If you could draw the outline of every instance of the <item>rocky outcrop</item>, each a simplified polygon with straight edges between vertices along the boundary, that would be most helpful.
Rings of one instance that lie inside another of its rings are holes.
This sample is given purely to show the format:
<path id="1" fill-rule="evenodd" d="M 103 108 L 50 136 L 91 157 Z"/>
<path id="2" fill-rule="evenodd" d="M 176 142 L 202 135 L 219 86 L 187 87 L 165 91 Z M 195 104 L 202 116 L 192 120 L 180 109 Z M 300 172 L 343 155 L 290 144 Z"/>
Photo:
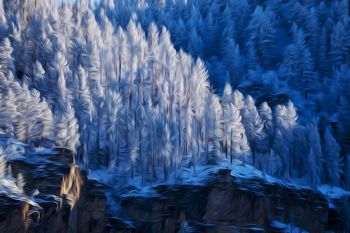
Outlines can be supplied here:
<path id="1" fill-rule="evenodd" d="M 42 150 L 32 150 L 29 148 L 25 148 L 26 152 L 24 155 L 13 158 L 9 162 L 14 178 L 20 173 L 25 177 L 26 184 L 24 188 L 27 195 L 20 199 L 5 195 L 1 196 L 0 209 L 0 232 L 22 233 L 23 232 L 47 232 L 58 233 L 67 232 L 71 233 L 80 232 L 102 232 L 106 216 L 106 200 L 105 196 L 100 194 L 104 193 L 103 186 L 88 180 L 86 175 L 74 162 L 74 157 L 72 153 L 66 149 Z M 33 196 L 29 195 L 34 192 Z"/>
<path id="2" fill-rule="evenodd" d="M 52 151 L 31 151 L 28 147 L 25 156 L 19 156 L 10 160 L 11 169 L 15 177 L 20 172 L 26 179 L 25 193 L 14 196 L 0 194 L 0 232 L 23 232 L 82 233 L 91 232 L 95 233 L 104 232 L 108 233 L 131 232 L 212 232 L 285 232 L 286 227 L 302 229 L 309 232 L 346 232 L 349 228 L 349 199 L 332 199 L 332 206 L 325 196 L 310 189 L 290 187 L 283 185 L 269 183 L 261 178 L 244 179 L 232 176 L 230 170 L 220 170 L 209 177 L 206 182 L 200 185 L 187 184 L 173 185 L 161 185 L 155 186 L 153 195 L 118 195 L 114 197 L 119 205 L 120 210 L 116 216 L 112 216 L 107 210 L 111 208 L 105 194 L 111 191 L 109 187 L 95 180 L 89 180 L 85 172 L 81 170 L 74 162 L 74 156 L 66 149 L 56 149 Z"/>
<path id="3" fill-rule="evenodd" d="M 349 217 L 344 212 L 344 200 L 335 200 L 336 206 L 330 207 L 326 198 L 320 192 L 315 192 L 310 189 L 297 189 L 280 185 L 265 183 L 262 178 L 243 180 L 231 176 L 229 170 L 222 170 L 213 176 L 206 185 L 181 185 L 171 186 L 163 185 L 157 187 L 157 194 L 150 197 L 138 196 L 128 196 L 122 199 L 122 207 L 124 215 L 134 222 L 137 232 L 221 232 L 285 232 L 286 227 L 302 229 L 308 232 L 317 233 L 329 231 L 342 233 L 346 231 Z"/>
<path id="4" fill-rule="evenodd" d="M 0 232 L 25 232 L 28 230 L 29 220 L 31 218 L 30 213 L 35 210 L 39 210 L 35 207 L 29 205 L 26 201 L 11 198 L 1 195 L 0 198 L 1 207 L 0 208 Z"/>
<path id="5" fill-rule="evenodd" d="M 19 193 L 15 195 L 9 195 L 0 193 L 0 233 L 22 233 L 26 232 L 41 233 L 84 233 L 89 232 L 93 233 L 108 232 L 134 232 L 123 221 L 107 214 L 107 202 L 106 193 L 109 187 L 97 181 L 87 179 L 87 174 L 78 167 L 75 163 L 73 154 L 69 150 L 58 148 L 50 150 L 46 149 L 34 149 L 22 144 L 14 146 L 20 148 L 21 154 L 15 156 L 8 161 L 13 178 L 21 173 L 25 179 L 24 193 Z"/>

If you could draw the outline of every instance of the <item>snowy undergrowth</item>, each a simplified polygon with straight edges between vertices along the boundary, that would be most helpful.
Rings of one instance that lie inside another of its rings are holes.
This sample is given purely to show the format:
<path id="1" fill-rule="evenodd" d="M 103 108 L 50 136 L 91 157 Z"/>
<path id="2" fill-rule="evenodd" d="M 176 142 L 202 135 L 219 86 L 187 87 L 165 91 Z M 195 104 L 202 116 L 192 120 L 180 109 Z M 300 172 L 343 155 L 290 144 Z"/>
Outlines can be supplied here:
<path id="1" fill-rule="evenodd" d="M 4 151 L 2 147 L 0 147 L 0 195 L 1 195 L 14 200 L 26 202 L 32 205 L 33 206 L 39 206 L 32 199 L 25 194 L 23 189 L 25 184 L 25 180 L 22 174 L 20 173 L 15 177 L 13 176 L 11 167 L 7 165 L 7 160 L 10 156 L 6 156 L 6 151 L 8 154 L 9 151 L 14 151 L 14 148 L 21 148 L 21 146 L 16 147 L 15 145 L 10 143 L 6 145 L 9 145 L 10 149 L 8 149 L 8 147 L 4 147 L 9 150 L 5 150 Z"/>
<path id="2" fill-rule="evenodd" d="M 329 202 L 329 207 L 334 207 L 333 202 L 334 199 L 341 199 L 344 197 L 350 197 L 350 191 L 347 191 L 339 187 L 332 186 L 327 184 L 318 185 L 317 187 L 310 187 L 305 181 L 299 180 L 284 180 L 267 175 L 260 170 L 239 160 L 235 159 L 232 164 L 228 162 L 224 162 L 214 165 L 206 165 L 198 166 L 195 171 L 191 168 L 184 168 L 179 178 L 173 174 L 166 179 L 156 179 L 155 181 L 148 183 L 142 182 L 142 178 L 138 176 L 131 178 L 116 176 L 114 172 L 110 170 L 100 170 L 92 171 L 89 175 L 89 179 L 94 179 L 112 187 L 112 192 L 123 197 L 134 196 L 151 196 L 158 195 L 155 188 L 160 185 L 196 185 L 201 186 L 205 185 L 212 176 L 218 173 L 219 170 L 226 169 L 231 170 L 231 176 L 239 179 L 239 182 L 249 183 L 250 180 L 261 180 L 261 184 L 278 185 L 293 190 L 310 190 L 321 193 Z"/>
<path id="3" fill-rule="evenodd" d="M 279 229 L 284 230 L 285 233 L 308 233 L 308 231 L 298 228 L 300 227 L 295 226 L 292 224 L 288 224 L 275 220 L 272 222 L 272 226 L 273 226 Z"/>

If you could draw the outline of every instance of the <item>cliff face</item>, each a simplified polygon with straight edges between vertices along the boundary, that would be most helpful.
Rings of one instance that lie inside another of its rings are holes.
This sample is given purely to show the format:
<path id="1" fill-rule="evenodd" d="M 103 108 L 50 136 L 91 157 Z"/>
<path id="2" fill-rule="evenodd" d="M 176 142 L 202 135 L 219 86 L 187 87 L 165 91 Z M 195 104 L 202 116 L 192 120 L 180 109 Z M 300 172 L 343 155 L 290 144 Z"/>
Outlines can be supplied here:
<path id="1" fill-rule="evenodd" d="M 67 232 L 71 233 L 100 232 L 248 232 L 284 232 L 288 229 L 302 229 L 308 232 L 346 232 L 349 226 L 348 199 L 332 199 L 333 206 L 323 194 L 311 190 L 266 183 L 260 178 L 246 180 L 232 176 L 229 170 L 223 170 L 211 175 L 206 183 L 202 185 L 159 185 L 154 188 L 154 195 L 115 195 L 115 202 L 120 203 L 118 216 L 111 216 L 106 209 L 115 208 L 108 205 L 106 194 L 111 191 L 108 186 L 93 180 L 87 179 L 87 175 L 75 165 L 73 156 L 69 151 L 62 149 L 57 149 L 48 153 L 35 151 L 35 153 L 28 152 L 26 157 L 13 158 L 10 162 L 13 174 L 22 173 L 26 180 L 25 193 L 32 193 L 36 188 L 40 191 L 34 195 L 20 198 L 0 194 L 0 232 L 49 232 L 56 233 Z"/>
<path id="2" fill-rule="evenodd" d="M 48 152 L 42 151 L 33 153 L 29 152 L 24 156 L 10 160 L 10 163 L 14 177 L 21 172 L 25 178 L 26 183 L 25 187 L 26 193 L 31 193 L 37 189 L 36 194 L 31 197 L 25 197 L 20 199 L 5 195 L 1 196 L 0 211 L 0 232 L 60 232 L 103 232 L 106 215 L 106 199 L 104 195 L 103 187 L 88 180 L 86 174 L 80 171 L 79 167 L 74 164 L 74 157 L 70 151 L 63 149 L 58 149 Z"/>
<path id="3" fill-rule="evenodd" d="M 333 200 L 336 206 L 330 209 L 327 199 L 321 194 L 308 189 L 295 189 L 277 185 L 266 184 L 259 179 L 246 181 L 232 177 L 229 170 L 222 170 L 213 176 L 210 182 L 203 186 L 184 185 L 174 186 L 157 186 L 157 195 L 149 198 L 141 197 L 128 197 L 123 199 L 122 206 L 126 216 L 134 220 L 138 232 L 287 232 L 295 232 L 292 230 L 303 229 L 299 232 L 347 232 L 349 219 L 345 212 L 344 199 Z"/>

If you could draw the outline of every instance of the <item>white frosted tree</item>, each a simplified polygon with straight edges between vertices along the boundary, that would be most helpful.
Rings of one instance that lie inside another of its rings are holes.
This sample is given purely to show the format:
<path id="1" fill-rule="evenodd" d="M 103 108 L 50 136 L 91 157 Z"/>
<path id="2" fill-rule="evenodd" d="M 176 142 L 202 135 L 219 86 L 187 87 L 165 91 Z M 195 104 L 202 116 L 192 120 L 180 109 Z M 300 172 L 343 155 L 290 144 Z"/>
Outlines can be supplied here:
<path id="1" fill-rule="evenodd" d="M 230 156 L 230 162 L 232 163 L 234 158 L 244 159 L 244 156 L 246 156 L 250 149 L 248 141 L 244 127 L 241 121 L 242 119 L 241 115 L 240 115 L 239 111 L 234 105 L 230 104 L 229 110 L 228 123 L 229 134 L 228 145 Z"/>
<path id="2" fill-rule="evenodd" d="M 48 77 L 44 81 L 42 89 L 44 91 L 43 95 L 47 100 L 54 108 L 53 111 L 59 113 L 65 110 L 67 103 L 71 104 L 71 95 L 66 85 L 66 80 L 68 75 L 71 75 L 71 72 L 68 66 L 68 61 L 64 55 L 61 51 L 57 51 L 54 56 L 49 65 L 48 72 Z"/>
<path id="3" fill-rule="evenodd" d="M 265 134 L 264 134 L 263 130 L 264 126 L 264 122 L 260 117 L 259 113 L 255 105 L 255 102 L 251 96 L 247 96 L 246 100 L 245 101 L 245 107 L 243 111 L 243 123 L 249 143 L 252 155 L 252 164 L 255 165 L 257 153 L 258 153 L 258 145 L 264 141 Z"/>
<path id="4" fill-rule="evenodd" d="M 169 126 L 166 124 L 163 131 L 163 143 L 161 151 L 160 151 L 162 159 L 163 167 L 164 178 L 166 179 L 168 178 L 171 164 L 171 157 L 173 154 L 173 148 L 171 138 L 171 132 Z"/>
<path id="5" fill-rule="evenodd" d="M 15 129 L 15 132 L 17 139 L 36 145 L 45 144 L 45 140 L 48 146 L 50 145 L 54 137 L 53 130 L 53 116 L 51 110 L 45 101 L 40 99 L 40 95 L 38 91 L 34 90 L 30 91 L 24 86 L 17 91 L 21 91 L 21 94 L 18 94 L 16 99 L 18 112 L 19 112 Z"/>
<path id="6" fill-rule="evenodd" d="M 236 89 L 233 93 L 233 97 L 232 95 L 233 101 L 233 105 L 239 110 L 241 115 L 243 114 L 244 102 L 244 97 L 241 92 L 240 92 L 237 90 Z"/>
<path id="7" fill-rule="evenodd" d="M 275 159 L 280 161 L 275 163 L 280 163 L 281 162 L 281 166 L 276 170 L 278 176 L 291 178 L 292 174 L 291 166 L 292 164 L 293 158 L 291 155 L 291 147 L 293 140 L 293 130 L 297 125 L 297 115 L 296 110 L 292 102 L 289 102 L 287 106 L 283 106 L 279 105 L 276 108 L 274 112 L 276 125 L 276 133 L 274 143 L 274 155 L 279 157 Z"/>
<path id="8" fill-rule="evenodd" d="M 269 171 L 270 160 L 273 158 L 272 150 L 274 141 L 275 132 L 272 109 L 270 107 L 267 103 L 268 102 L 264 102 L 259 106 L 258 111 L 261 119 L 264 123 L 263 131 L 264 137 L 256 147 L 259 154 L 260 155 L 257 162 L 258 162 L 257 167 L 268 173 Z"/>
<path id="9" fill-rule="evenodd" d="M 222 108 L 223 106 L 223 111 L 225 111 L 225 109 L 229 107 L 229 106 L 232 101 L 232 89 L 230 84 L 226 84 L 225 86 L 221 100 Z"/>
<path id="10" fill-rule="evenodd" d="M 117 93 L 113 91 L 109 91 L 107 94 L 106 103 L 106 121 L 107 129 L 106 134 L 107 132 L 106 143 L 106 147 L 105 149 L 108 154 L 109 159 L 108 160 L 112 161 L 113 165 L 115 165 L 118 158 L 118 144 L 120 140 L 119 135 L 119 125 L 121 122 L 123 110 L 122 100 L 120 94 Z"/>
<path id="11" fill-rule="evenodd" d="M 58 147 L 61 147 L 66 148 L 74 152 L 75 153 L 79 145 L 79 128 L 78 123 L 75 117 L 74 109 L 67 102 L 67 105 L 65 111 L 63 111 L 61 115 L 57 115 L 55 116 L 56 122 L 56 127 L 55 129 L 57 137 L 55 142 Z"/>
<path id="12" fill-rule="evenodd" d="M 3 149 L 1 147 L 0 150 L 0 179 L 6 176 L 7 170 L 6 162 Z"/>
<path id="13" fill-rule="evenodd" d="M 1 64 L 0 70 L 6 77 L 11 76 L 10 72 L 11 73 L 13 74 L 14 70 L 14 63 L 13 65 L 14 60 L 12 56 L 13 48 L 12 48 L 10 40 L 7 38 L 3 38 L 0 42 L 0 66 Z"/>
<path id="14" fill-rule="evenodd" d="M 75 97 L 74 103 L 77 119 L 79 123 L 79 129 L 81 145 L 80 149 L 78 152 L 78 157 L 79 161 L 84 165 L 82 166 L 88 166 L 88 146 L 90 139 L 89 135 L 91 130 L 93 111 L 94 111 L 93 107 L 93 103 L 88 84 L 88 77 L 85 71 L 82 66 L 78 66 L 78 73 L 76 77 L 79 81 L 79 90 L 74 93 Z"/>
<path id="15" fill-rule="evenodd" d="M 92 119 L 93 119 L 92 123 L 95 130 L 92 131 L 91 138 L 94 142 L 93 148 L 98 152 L 100 148 L 100 135 L 103 104 L 103 100 L 104 90 L 102 84 L 100 56 L 98 46 L 97 48 L 98 41 L 88 40 L 86 45 L 86 49 L 87 50 L 83 51 L 81 60 L 83 68 L 84 68 L 88 75 L 88 84 L 94 108 L 93 115 Z"/>
<path id="16" fill-rule="evenodd" d="M 25 180 L 22 174 L 20 173 L 18 173 L 17 176 L 16 181 L 16 185 L 19 189 L 22 193 L 23 192 L 25 184 Z"/>
<path id="17" fill-rule="evenodd" d="M 226 156 L 227 159 L 228 157 L 229 147 L 231 132 L 230 125 L 229 127 L 230 121 L 231 111 L 232 93 L 232 89 L 230 84 L 226 84 L 223 93 L 221 100 L 221 102 L 223 114 L 222 118 L 223 120 L 222 131 L 223 129 L 223 140 L 222 144 L 224 152 Z"/>
<path id="18" fill-rule="evenodd" d="M 12 90 L 8 88 L 8 93 L 6 94 L 1 94 L 0 111 L 0 118 L 3 119 L 0 124 L 2 130 L 6 132 L 9 135 L 14 136 L 14 124 L 16 121 L 17 117 L 19 113 L 17 109 L 17 107 L 15 103 L 15 96 Z"/>
<path id="19" fill-rule="evenodd" d="M 259 107 L 258 111 L 261 118 L 264 123 L 264 132 L 266 135 L 266 141 L 265 146 L 270 146 L 272 145 L 274 129 L 273 120 L 273 114 L 271 109 L 267 102 L 263 102 Z"/>
<path id="20" fill-rule="evenodd" d="M 211 100 L 211 104 L 210 108 L 211 108 L 208 112 L 211 121 L 209 125 L 208 126 L 208 140 L 207 145 L 208 149 L 207 151 L 208 155 L 207 159 L 209 164 L 214 164 L 218 162 L 220 158 L 221 154 L 219 141 L 222 140 L 222 110 L 221 106 L 219 102 L 219 98 L 215 96 L 212 96 Z"/>

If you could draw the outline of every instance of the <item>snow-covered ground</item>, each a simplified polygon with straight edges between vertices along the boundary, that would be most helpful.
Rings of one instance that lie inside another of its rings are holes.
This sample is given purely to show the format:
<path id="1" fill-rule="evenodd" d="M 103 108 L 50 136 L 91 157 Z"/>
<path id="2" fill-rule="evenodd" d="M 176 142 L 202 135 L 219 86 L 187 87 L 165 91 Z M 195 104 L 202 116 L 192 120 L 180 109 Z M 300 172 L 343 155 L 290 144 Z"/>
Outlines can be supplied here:
<path id="1" fill-rule="evenodd" d="M 284 230 L 285 233 L 308 233 L 308 231 L 303 230 L 296 226 L 294 226 L 291 224 L 286 224 L 282 222 L 275 220 L 272 222 L 272 226 L 273 226 L 282 230 Z"/>
<path id="2" fill-rule="evenodd" d="M 239 160 L 234 160 L 233 164 L 225 162 L 215 165 L 207 165 L 197 166 L 195 172 L 191 169 L 183 169 L 181 179 L 176 179 L 175 176 L 170 176 L 167 180 L 163 179 L 159 179 L 151 183 L 142 183 L 142 180 L 140 176 L 135 176 L 134 178 L 116 177 L 114 172 L 110 170 L 98 170 L 92 171 L 89 175 L 89 179 L 95 179 L 112 187 L 113 187 L 116 192 L 122 191 L 122 195 L 127 196 L 150 195 L 155 195 L 156 193 L 154 187 L 165 184 L 170 185 L 181 185 L 179 184 L 203 185 L 207 182 L 211 174 L 214 174 L 223 169 L 227 169 L 231 170 L 231 174 L 234 178 L 238 178 L 245 182 L 249 182 L 249 180 L 257 179 L 261 179 L 262 182 L 266 184 L 277 185 L 283 186 L 294 190 L 303 189 L 315 190 L 320 193 L 328 199 L 331 207 L 333 199 L 340 199 L 344 197 L 350 197 L 350 192 L 338 187 L 331 186 L 326 184 L 317 186 L 316 189 L 309 186 L 292 181 L 288 181 L 276 178 L 268 175 L 250 165 L 246 164 Z M 123 180 L 122 182 L 118 182 L 118 179 Z"/>

